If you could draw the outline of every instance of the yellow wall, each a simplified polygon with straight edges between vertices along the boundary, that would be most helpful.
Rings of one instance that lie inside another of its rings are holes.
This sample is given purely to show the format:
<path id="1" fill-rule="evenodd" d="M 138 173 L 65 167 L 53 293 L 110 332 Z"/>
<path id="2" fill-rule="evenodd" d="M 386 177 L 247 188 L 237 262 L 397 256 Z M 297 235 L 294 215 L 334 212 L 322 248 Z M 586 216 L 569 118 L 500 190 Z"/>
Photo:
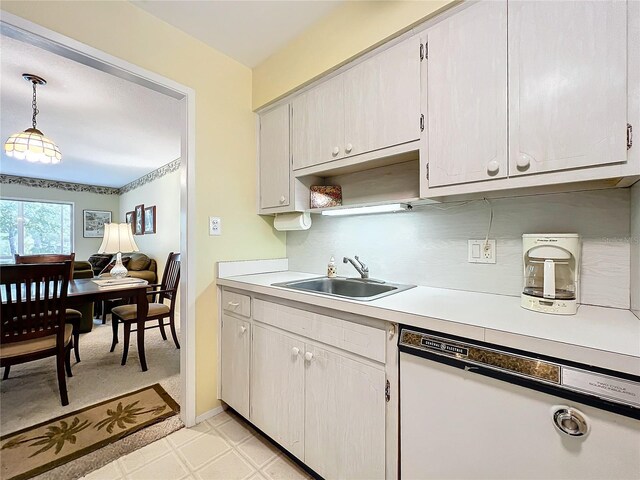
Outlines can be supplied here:
<path id="1" fill-rule="evenodd" d="M 196 252 L 189 252 L 196 257 L 196 298 L 197 415 L 217 407 L 216 392 L 217 344 L 216 333 L 216 301 L 214 264 L 218 260 L 279 257 L 285 254 L 284 235 L 276 233 L 268 220 L 256 215 L 255 119 L 251 106 L 252 72 L 237 62 L 126 2 L 3 1 L 2 9 L 190 87 L 196 91 Z M 208 236 L 208 215 L 216 215 L 222 218 L 223 234 L 220 238 Z"/>
<path id="2" fill-rule="evenodd" d="M 342 65 L 354 57 L 378 45 L 456 3 L 451 0 L 435 0 L 405 1 L 394 0 L 390 1 L 351 1 L 333 10 L 331 14 L 317 22 L 298 37 L 253 69 L 253 108 L 257 109 L 328 72 Z"/>

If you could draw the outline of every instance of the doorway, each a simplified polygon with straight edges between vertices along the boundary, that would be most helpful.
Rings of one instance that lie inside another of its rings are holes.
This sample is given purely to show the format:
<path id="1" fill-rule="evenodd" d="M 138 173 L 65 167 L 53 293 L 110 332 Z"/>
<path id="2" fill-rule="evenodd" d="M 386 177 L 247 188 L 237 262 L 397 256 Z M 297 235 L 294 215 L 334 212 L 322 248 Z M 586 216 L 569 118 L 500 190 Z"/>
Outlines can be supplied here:
<path id="1" fill-rule="evenodd" d="M 4 12 L 0 23 L 0 34 L 38 47 L 66 58 L 109 74 L 132 82 L 176 99 L 180 104 L 181 145 L 180 152 L 182 161 L 180 168 L 180 247 L 181 257 L 180 310 L 181 315 L 180 350 L 180 391 L 181 419 L 187 427 L 194 425 L 196 420 L 195 393 L 195 260 L 192 254 L 195 250 L 194 228 L 195 208 L 195 92 L 190 88 L 101 51 L 11 14 Z"/>

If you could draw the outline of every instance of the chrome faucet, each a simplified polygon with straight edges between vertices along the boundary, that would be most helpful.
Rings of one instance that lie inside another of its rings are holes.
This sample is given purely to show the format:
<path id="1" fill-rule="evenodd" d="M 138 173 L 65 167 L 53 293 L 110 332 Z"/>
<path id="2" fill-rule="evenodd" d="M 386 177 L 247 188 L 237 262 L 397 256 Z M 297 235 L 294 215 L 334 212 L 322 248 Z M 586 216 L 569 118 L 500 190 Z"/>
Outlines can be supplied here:
<path id="1" fill-rule="evenodd" d="M 343 257 L 343 263 L 351 263 L 358 272 L 363 279 L 369 279 L 369 269 L 364 263 L 360 261 L 358 256 L 355 256 L 355 261 L 352 259 L 347 257 Z"/>

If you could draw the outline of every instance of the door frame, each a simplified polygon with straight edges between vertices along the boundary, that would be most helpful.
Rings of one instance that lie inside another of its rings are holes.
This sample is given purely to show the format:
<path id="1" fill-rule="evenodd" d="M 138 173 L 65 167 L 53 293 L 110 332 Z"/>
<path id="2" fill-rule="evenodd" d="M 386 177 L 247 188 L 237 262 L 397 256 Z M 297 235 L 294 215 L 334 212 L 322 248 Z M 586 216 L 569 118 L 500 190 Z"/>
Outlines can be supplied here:
<path id="1" fill-rule="evenodd" d="M 12 14 L 3 11 L 0 23 L 0 33 L 25 42 L 72 60 L 175 98 L 180 101 L 181 119 L 181 150 L 180 223 L 181 227 L 180 242 L 182 273 L 183 280 L 180 285 L 181 334 L 180 365 L 181 405 L 180 418 L 187 427 L 196 425 L 196 405 L 195 304 L 196 293 L 195 256 L 189 253 L 195 253 L 195 167 L 196 162 L 195 113 L 195 91 L 191 88 L 102 51 Z"/>

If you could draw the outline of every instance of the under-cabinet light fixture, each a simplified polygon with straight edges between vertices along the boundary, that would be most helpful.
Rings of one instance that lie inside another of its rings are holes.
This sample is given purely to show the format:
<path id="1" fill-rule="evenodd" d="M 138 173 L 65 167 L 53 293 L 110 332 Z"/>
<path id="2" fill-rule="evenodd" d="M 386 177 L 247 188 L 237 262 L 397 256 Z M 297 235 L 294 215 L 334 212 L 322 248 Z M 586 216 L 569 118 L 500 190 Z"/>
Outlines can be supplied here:
<path id="1" fill-rule="evenodd" d="M 322 215 L 331 216 L 337 216 L 356 215 L 380 213 L 387 213 L 411 210 L 411 205 L 398 203 L 396 204 L 392 204 L 369 206 L 346 208 L 341 208 L 321 211 Z"/>

